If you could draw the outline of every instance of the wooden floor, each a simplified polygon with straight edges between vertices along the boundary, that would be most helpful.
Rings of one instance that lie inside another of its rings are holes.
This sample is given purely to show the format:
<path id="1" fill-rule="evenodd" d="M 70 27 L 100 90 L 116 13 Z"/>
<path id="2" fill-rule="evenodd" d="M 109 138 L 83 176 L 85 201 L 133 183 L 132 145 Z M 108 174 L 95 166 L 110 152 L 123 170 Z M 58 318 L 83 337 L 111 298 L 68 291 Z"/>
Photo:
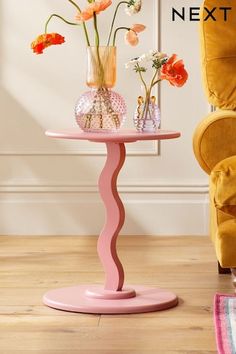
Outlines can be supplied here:
<path id="1" fill-rule="evenodd" d="M 130 284 L 143 284 L 167 288 L 177 293 L 180 299 L 179 306 L 170 310 L 153 313 L 130 315 L 89 315 L 63 312 L 46 307 L 42 303 L 42 296 L 49 289 L 83 283 L 103 282 L 104 275 L 96 254 L 96 237 L 0 237 L 0 354 L 7 354 L 119 354 L 185 354 L 216 353 L 212 311 L 213 297 L 216 292 L 233 292 L 229 275 L 218 275 L 213 247 L 207 237 L 119 237 L 119 254 L 126 271 L 126 282 Z"/>

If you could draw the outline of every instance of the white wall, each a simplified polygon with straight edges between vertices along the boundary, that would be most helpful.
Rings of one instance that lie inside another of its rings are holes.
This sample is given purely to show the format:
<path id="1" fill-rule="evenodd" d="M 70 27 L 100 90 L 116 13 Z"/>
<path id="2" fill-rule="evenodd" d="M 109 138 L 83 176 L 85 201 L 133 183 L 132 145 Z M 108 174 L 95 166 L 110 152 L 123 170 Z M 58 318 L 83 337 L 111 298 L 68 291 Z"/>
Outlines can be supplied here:
<path id="1" fill-rule="evenodd" d="M 43 31 L 45 19 L 53 12 L 63 15 L 67 18 L 73 19 L 75 11 L 67 1 L 49 0 L 34 1 L 28 0 L 0 0 L 0 72 L 1 76 L 0 101 L 0 234 L 98 234 L 103 224 L 104 212 L 97 190 L 97 179 L 105 160 L 105 151 L 103 146 L 86 142 L 52 140 L 44 136 L 44 130 L 74 127 L 75 123 L 73 112 L 75 101 L 86 88 L 85 83 L 86 61 L 86 48 L 81 29 L 67 26 L 56 19 L 48 29 L 65 35 L 67 42 L 62 46 L 48 49 L 44 55 L 36 56 L 31 53 L 29 46 L 36 35 Z M 208 234 L 208 217 L 207 176 L 201 171 L 196 162 L 192 150 L 192 135 L 195 127 L 209 110 L 201 89 L 197 22 L 171 22 L 171 8 L 186 6 L 189 2 L 182 0 L 144 0 L 143 12 L 132 18 L 121 14 L 118 24 L 142 23 L 147 24 L 147 31 L 140 36 L 140 46 L 134 49 L 123 44 L 123 34 L 119 39 L 119 61 L 117 91 L 125 95 L 130 112 L 124 128 L 132 128 L 132 115 L 140 89 L 136 75 L 124 70 L 124 64 L 127 60 L 152 48 L 158 48 L 169 54 L 176 52 L 184 59 L 190 76 L 187 85 L 181 89 L 170 87 L 166 81 L 162 83 L 160 95 L 160 104 L 162 115 L 162 129 L 180 130 L 183 135 L 180 139 L 163 142 L 159 145 L 152 142 L 130 144 L 127 148 L 128 154 L 125 166 L 120 174 L 119 187 L 126 209 L 126 223 L 122 234 L 156 234 L 163 235 L 196 234 Z M 100 27 L 107 31 L 108 14 L 99 15 Z M 195 0 L 194 6 L 200 4 L 200 0 Z M 79 0 L 81 5 L 86 1 Z"/>

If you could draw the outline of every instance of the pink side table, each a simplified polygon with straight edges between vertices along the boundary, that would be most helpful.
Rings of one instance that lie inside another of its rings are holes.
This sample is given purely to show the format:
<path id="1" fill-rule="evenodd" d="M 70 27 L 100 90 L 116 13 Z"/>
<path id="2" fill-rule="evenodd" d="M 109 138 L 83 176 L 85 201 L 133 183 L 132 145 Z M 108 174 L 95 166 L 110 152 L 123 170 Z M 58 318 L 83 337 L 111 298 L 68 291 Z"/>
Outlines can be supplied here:
<path id="1" fill-rule="evenodd" d="M 93 285 L 81 285 L 58 289 L 48 291 L 44 296 L 43 300 L 45 304 L 53 308 L 68 311 L 85 313 L 104 314 L 141 313 L 167 309 L 176 306 L 178 302 L 177 296 L 173 293 L 163 289 L 146 287 L 138 285 L 123 287 L 124 283 L 124 271 L 116 250 L 116 243 L 118 235 L 124 223 L 125 217 L 125 211 L 117 190 L 117 177 L 124 163 L 126 154 L 125 149 L 125 143 L 130 143 L 142 140 L 159 140 L 172 139 L 180 137 L 180 132 L 159 130 L 155 133 L 139 133 L 135 131 L 128 131 L 124 130 L 117 133 L 85 133 L 77 128 L 73 129 L 60 131 L 47 131 L 46 135 L 53 138 L 68 139 L 87 140 L 97 143 L 105 143 L 107 148 L 107 161 L 99 179 L 99 191 L 106 208 L 106 223 L 99 237 L 97 245 L 97 249 L 99 257 L 105 271 L 106 277 L 105 286 Z"/>

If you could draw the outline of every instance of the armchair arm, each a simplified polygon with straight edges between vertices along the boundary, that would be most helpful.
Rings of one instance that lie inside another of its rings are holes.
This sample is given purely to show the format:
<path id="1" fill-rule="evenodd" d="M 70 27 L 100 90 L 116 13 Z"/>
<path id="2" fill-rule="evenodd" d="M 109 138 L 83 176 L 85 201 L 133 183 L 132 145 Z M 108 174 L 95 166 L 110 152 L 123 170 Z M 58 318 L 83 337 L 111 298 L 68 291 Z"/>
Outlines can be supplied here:
<path id="1" fill-rule="evenodd" d="M 203 170 L 208 174 L 210 174 L 212 169 L 216 166 L 216 164 L 226 158 L 236 154 L 236 112 L 229 110 L 219 110 L 215 112 L 210 114 L 203 120 L 200 123 L 197 127 L 194 133 L 193 140 L 193 148 L 195 156 Z"/>
<path id="2" fill-rule="evenodd" d="M 214 186 L 214 195 L 212 195 L 213 202 L 216 208 L 232 216 L 236 217 L 236 154 L 219 162 L 214 168 L 211 173 L 211 181 Z"/>

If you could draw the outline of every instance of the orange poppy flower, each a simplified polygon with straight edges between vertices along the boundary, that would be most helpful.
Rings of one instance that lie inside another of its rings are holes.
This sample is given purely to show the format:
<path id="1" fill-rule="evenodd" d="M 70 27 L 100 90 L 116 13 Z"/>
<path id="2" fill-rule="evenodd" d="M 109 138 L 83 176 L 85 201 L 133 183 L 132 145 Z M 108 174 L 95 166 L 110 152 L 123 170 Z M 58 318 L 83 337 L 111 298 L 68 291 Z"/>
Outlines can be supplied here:
<path id="1" fill-rule="evenodd" d="M 99 13 L 101 11 L 103 11 L 107 8 L 112 4 L 112 0 L 101 0 L 100 3 Z"/>
<path id="2" fill-rule="evenodd" d="M 102 11 L 103 11 L 107 8 L 112 4 L 112 0 L 97 0 L 94 2 L 89 4 L 87 8 L 83 11 L 82 12 L 77 14 L 76 16 L 76 20 L 81 21 L 86 21 L 92 18 L 94 14 L 98 14 Z"/>
<path id="3" fill-rule="evenodd" d="M 145 30 L 146 26 L 145 26 L 141 24 L 135 24 L 128 30 L 125 35 L 125 39 L 126 43 L 131 45 L 132 46 L 136 46 L 139 42 L 138 33 L 139 33 Z"/>
<path id="4" fill-rule="evenodd" d="M 188 74 L 184 67 L 184 63 L 183 60 L 177 60 L 177 55 L 173 54 L 166 63 L 162 66 L 160 79 L 165 80 L 163 79 L 168 80 L 171 85 L 178 87 L 182 87 L 186 82 L 188 78 Z"/>
<path id="5" fill-rule="evenodd" d="M 36 39 L 36 40 L 31 43 L 31 48 L 35 54 L 42 54 L 44 49 L 52 45 L 58 45 L 64 43 L 65 41 L 64 37 L 57 33 L 48 33 L 50 34 L 45 34 L 39 35 Z"/>

